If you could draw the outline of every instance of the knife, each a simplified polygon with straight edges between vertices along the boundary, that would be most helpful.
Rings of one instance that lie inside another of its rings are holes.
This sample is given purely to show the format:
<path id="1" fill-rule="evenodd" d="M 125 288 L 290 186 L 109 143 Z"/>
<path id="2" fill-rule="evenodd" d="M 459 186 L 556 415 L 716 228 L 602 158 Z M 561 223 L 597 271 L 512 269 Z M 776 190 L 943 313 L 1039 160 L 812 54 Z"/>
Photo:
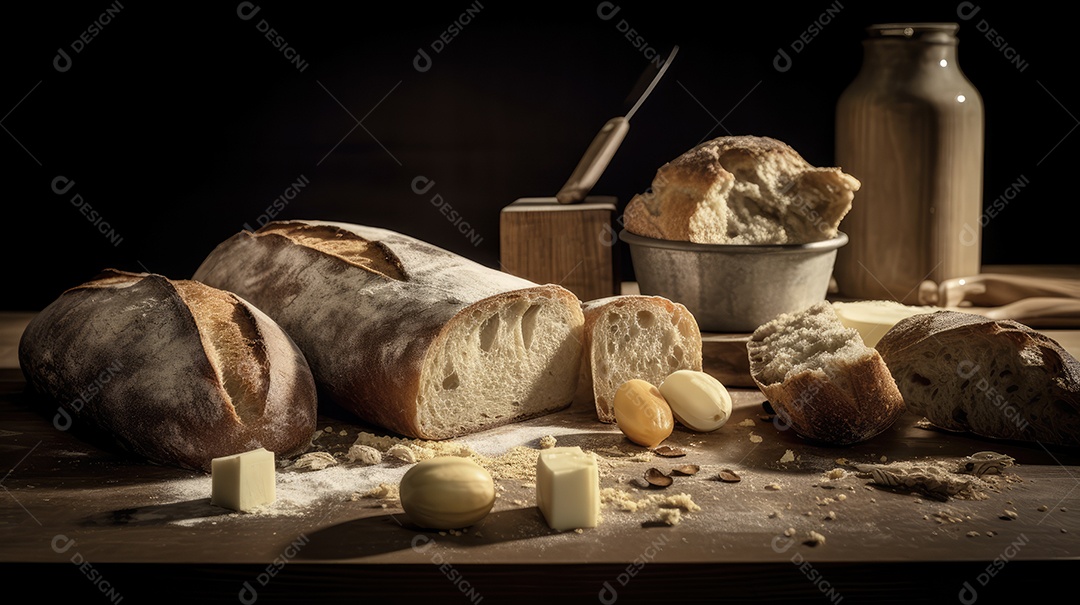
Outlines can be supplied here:
<path id="1" fill-rule="evenodd" d="M 606 122 L 589 146 L 568 180 L 556 195 L 557 201 L 562 204 L 578 203 L 584 199 L 607 167 L 629 129 L 629 120 L 656 86 L 680 48 L 676 45 L 672 49 L 666 59 L 658 66 L 651 61 L 627 100 L 636 99 L 632 107 L 625 115 L 613 118 Z"/>

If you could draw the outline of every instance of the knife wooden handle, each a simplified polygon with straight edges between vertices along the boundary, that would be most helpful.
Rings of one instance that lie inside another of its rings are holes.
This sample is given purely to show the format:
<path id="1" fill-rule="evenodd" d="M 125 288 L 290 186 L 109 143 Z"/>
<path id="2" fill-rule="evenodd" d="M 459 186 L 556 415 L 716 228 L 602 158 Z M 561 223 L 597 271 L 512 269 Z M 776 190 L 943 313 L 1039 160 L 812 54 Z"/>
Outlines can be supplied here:
<path id="1" fill-rule="evenodd" d="M 584 155 L 566 183 L 556 195 L 557 202 L 564 204 L 576 203 L 583 200 L 598 180 L 625 137 L 629 127 L 629 121 L 624 117 L 616 117 L 607 122 L 593 140 Z"/>

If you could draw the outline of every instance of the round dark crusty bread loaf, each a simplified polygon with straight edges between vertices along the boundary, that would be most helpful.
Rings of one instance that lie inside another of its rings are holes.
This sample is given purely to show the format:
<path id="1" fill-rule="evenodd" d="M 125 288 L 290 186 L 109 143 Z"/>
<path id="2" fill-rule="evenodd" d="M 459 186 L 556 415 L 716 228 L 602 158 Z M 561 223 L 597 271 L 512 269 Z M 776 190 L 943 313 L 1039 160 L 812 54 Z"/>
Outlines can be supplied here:
<path id="1" fill-rule="evenodd" d="M 882 358 L 876 350 L 865 345 L 857 330 L 844 326 L 830 303 L 822 301 L 800 312 L 783 314 L 756 329 L 747 344 L 751 374 L 762 393 L 766 395 L 782 421 L 803 437 L 834 445 L 848 445 L 868 440 L 889 428 L 904 411 L 904 401 Z"/>
<path id="2" fill-rule="evenodd" d="M 287 456 L 308 447 L 317 425 L 317 399 L 314 381 L 304 357 L 288 335 L 264 313 L 237 296 L 193 281 L 168 279 L 160 275 L 129 273 L 110 269 L 88 282 L 65 291 L 30 321 L 19 342 L 19 360 L 30 391 L 37 395 L 59 430 L 79 426 L 95 437 L 107 437 L 135 455 L 157 463 L 208 471 L 214 458 L 262 448 Z"/>
<path id="3" fill-rule="evenodd" d="M 927 418 L 932 424 L 946 430 L 970 432 L 984 437 L 1026 441 L 1068 446 L 1080 446 L 1080 362 L 1051 338 L 1018 322 L 1007 320 L 994 320 L 970 313 L 942 310 L 907 318 L 897 323 L 878 342 L 877 347 L 894 377 L 910 410 Z"/>
<path id="4" fill-rule="evenodd" d="M 291 220 L 268 223 L 255 232 L 241 231 L 218 245 L 195 271 L 194 279 L 234 292 L 258 306 L 288 331 L 308 359 L 317 383 L 335 403 L 373 425 L 413 438 L 442 440 L 557 411 L 571 404 L 577 386 L 584 319 L 577 296 L 556 284 L 540 285 L 481 264 L 420 240 L 390 230 L 341 222 Z"/>

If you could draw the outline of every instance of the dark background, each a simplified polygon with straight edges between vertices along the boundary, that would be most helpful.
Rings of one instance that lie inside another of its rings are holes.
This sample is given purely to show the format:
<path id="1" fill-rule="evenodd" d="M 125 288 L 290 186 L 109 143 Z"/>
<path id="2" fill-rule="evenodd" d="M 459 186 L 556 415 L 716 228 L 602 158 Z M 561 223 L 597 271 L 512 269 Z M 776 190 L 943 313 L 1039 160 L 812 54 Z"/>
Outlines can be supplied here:
<path id="1" fill-rule="evenodd" d="M 984 230 L 984 263 L 1078 263 L 1072 214 L 1079 107 L 1071 13 L 1045 2 L 981 4 L 971 20 L 960 19 L 957 2 L 807 2 L 793 8 L 775 3 L 615 3 L 619 10 L 609 21 L 599 17 L 597 3 L 448 2 L 433 8 L 402 2 L 348 8 L 327 4 L 256 2 L 261 10 L 248 22 L 238 17 L 236 1 L 199 5 L 122 1 L 119 14 L 77 54 L 70 46 L 112 3 L 24 3 L 5 9 L 4 80 L 0 95 L 0 157 L 5 188 L 4 291 L 0 309 L 37 310 L 107 266 L 188 278 L 211 248 L 263 214 L 290 184 L 304 178 L 310 182 L 276 217 L 352 221 L 398 230 L 494 266 L 499 256 L 498 210 L 520 197 L 555 195 L 604 121 L 625 111 L 624 100 L 649 60 L 619 29 L 622 21 L 659 53 L 678 43 L 681 50 L 660 85 L 634 117 L 627 137 L 593 193 L 618 196 L 620 206 L 647 187 L 658 167 L 706 138 L 729 134 L 769 135 L 787 142 L 816 165 L 833 165 L 834 102 L 859 69 L 864 26 L 881 21 L 951 21 L 961 23 L 959 64 L 982 94 L 986 110 L 985 205 L 1023 175 L 1031 182 Z M 308 65 L 302 73 L 256 29 L 264 18 Z M 77 193 L 99 213 L 120 239 L 116 246 L 70 203 Z M 984 19 L 1028 65 L 1021 72 L 976 27 Z M 438 193 L 476 230 L 472 239 L 460 233 L 430 201 Z M 480 11 L 438 54 L 430 46 L 469 6 Z M 840 12 L 797 54 L 790 45 L 830 8 Z M 776 71 L 772 61 L 781 47 L 794 59 L 788 72 Z M 420 47 L 432 57 L 431 69 L 420 73 L 412 64 Z M 52 64 L 61 47 L 72 57 L 71 69 L 59 73 Z M 64 196 L 53 193 L 51 183 L 60 175 L 76 183 Z M 410 184 L 420 175 L 435 182 L 426 195 L 415 194 Z"/>

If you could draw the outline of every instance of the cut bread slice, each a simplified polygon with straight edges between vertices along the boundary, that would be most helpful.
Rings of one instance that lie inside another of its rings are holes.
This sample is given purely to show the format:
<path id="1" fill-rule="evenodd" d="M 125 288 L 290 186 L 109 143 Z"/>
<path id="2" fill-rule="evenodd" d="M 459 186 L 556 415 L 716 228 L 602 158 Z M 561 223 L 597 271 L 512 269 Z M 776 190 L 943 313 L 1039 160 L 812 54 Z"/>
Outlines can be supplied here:
<path id="1" fill-rule="evenodd" d="M 751 375 L 782 421 L 803 437 L 830 444 L 843 445 L 865 441 L 887 429 L 904 411 L 904 403 L 896 384 L 878 351 L 865 345 L 858 331 L 843 325 L 829 302 L 820 302 L 800 312 L 784 314 L 756 329 L 747 344 Z"/>
<path id="2" fill-rule="evenodd" d="M 272 222 L 254 232 L 240 232 L 215 248 L 195 273 L 195 279 L 235 293 L 257 305 L 287 330 L 308 359 L 317 383 L 338 404 L 371 424 L 408 437 L 431 439 L 454 437 L 560 410 L 573 402 L 580 368 L 583 315 L 578 297 L 558 285 L 540 285 L 482 265 L 424 241 L 388 230 L 354 224 L 313 221 Z"/>
<path id="3" fill-rule="evenodd" d="M 1080 446 L 1080 362 L 1051 338 L 1018 322 L 985 318 L 971 313 L 941 310 L 934 313 L 918 315 L 899 321 L 877 344 L 904 397 L 908 408 L 942 429 L 968 432 L 991 438 L 1029 441 L 1068 446 Z"/>
<path id="4" fill-rule="evenodd" d="M 702 370 L 702 343 L 699 327 L 692 313 L 683 305 L 658 296 L 622 295 L 588 301 L 583 304 L 585 348 L 578 388 L 578 401 L 594 401 L 598 419 L 606 423 L 615 423 L 613 407 L 615 393 L 624 382 L 633 379 L 642 379 L 658 387 L 671 372 L 683 369 Z"/>

